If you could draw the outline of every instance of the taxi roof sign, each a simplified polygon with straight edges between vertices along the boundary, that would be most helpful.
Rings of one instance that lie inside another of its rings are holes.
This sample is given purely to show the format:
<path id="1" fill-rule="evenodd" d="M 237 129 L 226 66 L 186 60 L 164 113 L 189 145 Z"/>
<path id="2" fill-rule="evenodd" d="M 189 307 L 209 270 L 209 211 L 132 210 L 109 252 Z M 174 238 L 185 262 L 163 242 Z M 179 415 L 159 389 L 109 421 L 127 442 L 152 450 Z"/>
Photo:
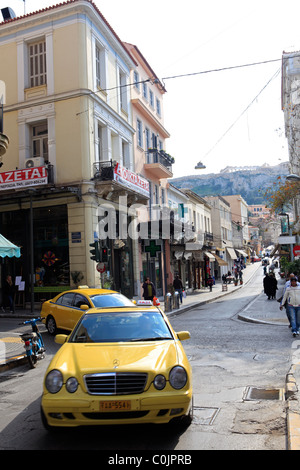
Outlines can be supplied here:
<path id="1" fill-rule="evenodd" d="M 138 300 L 136 303 L 136 305 L 143 306 L 152 306 L 153 304 L 151 300 Z"/>

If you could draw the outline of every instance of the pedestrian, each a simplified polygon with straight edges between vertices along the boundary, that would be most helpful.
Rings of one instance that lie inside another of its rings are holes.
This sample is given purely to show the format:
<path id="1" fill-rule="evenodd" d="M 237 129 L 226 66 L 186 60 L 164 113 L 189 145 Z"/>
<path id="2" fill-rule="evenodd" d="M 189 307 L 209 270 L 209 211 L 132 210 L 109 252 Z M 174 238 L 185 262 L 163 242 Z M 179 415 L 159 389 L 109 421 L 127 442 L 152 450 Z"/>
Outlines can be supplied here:
<path id="1" fill-rule="evenodd" d="M 3 290 L 4 296 L 4 306 L 6 307 L 8 306 L 10 310 L 10 314 L 14 312 L 14 300 L 15 290 L 15 286 L 12 280 L 12 276 L 11 275 L 7 275 Z"/>
<path id="2" fill-rule="evenodd" d="M 287 308 L 289 312 L 289 316 L 291 324 L 292 332 L 294 337 L 299 335 L 300 325 L 300 285 L 297 285 L 297 280 L 294 276 L 289 283 L 291 283 L 290 287 L 287 287 L 284 294 L 279 308 L 282 310 L 285 302 L 287 301 Z"/>
<path id="3" fill-rule="evenodd" d="M 210 289 L 210 293 L 212 290 L 213 282 L 213 278 L 211 276 L 210 274 L 207 280 L 207 284 Z"/>
<path id="4" fill-rule="evenodd" d="M 288 278 L 285 284 L 281 298 L 278 299 L 278 303 L 279 301 L 281 304 L 283 296 L 287 288 L 291 286 L 291 279 L 295 278 L 297 281 L 297 285 L 299 285 L 300 287 L 300 283 L 299 283 L 297 278 L 294 273 L 291 273 Z M 291 323 L 289 314 L 289 310 L 287 307 L 287 303 L 286 300 L 284 304 L 282 304 L 285 308 L 286 310 L 286 314 L 289 322 L 289 326 L 291 329 Z"/>
<path id="5" fill-rule="evenodd" d="M 270 295 L 271 299 L 275 299 L 276 297 L 276 290 L 278 289 L 277 285 L 277 281 L 274 273 L 273 272 L 269 274 L 270 282 Z"/>
<path id="6" fill-rule="evenodd" d="M 173 282 L 173 286 L 176 292 L 177 291 L 178 291 L 180 299 L 180 303 L 182 303 L 183 295 L 183 285 L 181 280 L 178 275 L 177 274 Z"/>
<path id="7" fill-rule="evenodd" d="M 143 290 L 143 294 L 144 300 L 149 300 L 153 301 L 153 298 L 156 294 L 156 292 L 154 284 L 151 282 L 149 277 L 148 276 L 145 280 L 145 281 L 142 286 Z"/>
<path id="8" fill-rule="evenodd" d="M 270 277 L 268 273 L 266 273 L 266 275 L 264 279 L 263 278 L 264 293 L 267 295 L 268 299 L 269 301 L 271 297 L 271 286 L 272 282 Z"/>

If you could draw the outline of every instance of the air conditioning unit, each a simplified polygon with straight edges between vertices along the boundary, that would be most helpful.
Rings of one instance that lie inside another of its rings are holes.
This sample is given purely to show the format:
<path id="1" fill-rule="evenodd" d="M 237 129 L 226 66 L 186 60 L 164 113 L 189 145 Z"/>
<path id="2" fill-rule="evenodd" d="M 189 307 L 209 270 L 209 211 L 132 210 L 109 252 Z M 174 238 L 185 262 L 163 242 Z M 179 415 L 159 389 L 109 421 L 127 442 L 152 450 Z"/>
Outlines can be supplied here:
<path id="1" fill-rule="evenodd" d="M 34 157 L 26 160 L 25 165 L 26 168 L 38 167 L 46 165 L 43 157 Z"/>

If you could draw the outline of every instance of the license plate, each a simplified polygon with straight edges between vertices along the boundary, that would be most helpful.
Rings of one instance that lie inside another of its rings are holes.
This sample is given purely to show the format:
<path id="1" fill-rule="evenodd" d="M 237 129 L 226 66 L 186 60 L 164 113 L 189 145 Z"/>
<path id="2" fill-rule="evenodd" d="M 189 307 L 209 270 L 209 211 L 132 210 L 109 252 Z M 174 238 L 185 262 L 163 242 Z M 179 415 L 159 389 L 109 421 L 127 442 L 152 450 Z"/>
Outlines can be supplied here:
<path id="1" fill-rule="evenodd" d="M 120 401 L 104 401 L 100 402 L 100 411 L 126 411 L 131 410 L 131 401 L 122 400 Z"/>

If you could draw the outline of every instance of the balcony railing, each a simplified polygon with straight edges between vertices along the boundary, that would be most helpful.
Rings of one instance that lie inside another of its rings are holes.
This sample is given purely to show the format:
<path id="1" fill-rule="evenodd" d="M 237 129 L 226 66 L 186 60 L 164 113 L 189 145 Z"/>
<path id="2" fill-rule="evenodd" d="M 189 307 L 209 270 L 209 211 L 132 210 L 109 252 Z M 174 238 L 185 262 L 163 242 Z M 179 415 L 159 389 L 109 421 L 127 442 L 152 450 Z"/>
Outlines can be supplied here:
<path id="1" fill-rule="evenodd" d="M 148 149 L 146 153 L 146 164 L 149 164 L 158 163 L 162 165 L 167 168 L 171 173 L 172 170 L 172 163 L 174 163 L 174 159 L 164 151 L 163 150 L 153 149 Z"/>
<path id="2" fill-rule="evenodd" d="M 115 165 L 113 161 L 103 161 L 101 162 L 97 162 L 93 164 L 93 178 L 96 179 L 104 181 L 110 181 L 114 179 L 114 169 Z"/>

